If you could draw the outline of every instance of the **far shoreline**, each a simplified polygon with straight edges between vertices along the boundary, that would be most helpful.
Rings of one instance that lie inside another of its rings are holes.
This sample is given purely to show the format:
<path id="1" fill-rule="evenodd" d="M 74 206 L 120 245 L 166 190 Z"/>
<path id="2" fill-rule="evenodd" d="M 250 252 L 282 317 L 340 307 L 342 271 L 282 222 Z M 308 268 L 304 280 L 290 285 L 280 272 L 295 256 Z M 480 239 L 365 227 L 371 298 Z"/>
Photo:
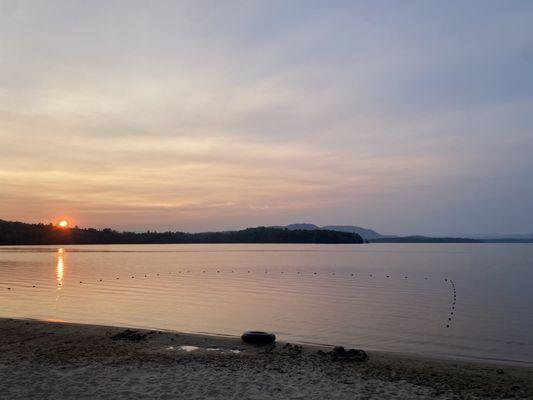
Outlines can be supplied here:
<path id="1" fill-rule="evenodd" d="M 269 242 L 251 243 L 243 242 L 221 243 L 137 243 L 78 243 L 40 244 L 0 244 L 0 249 L 4 248 L 19 247 L 54 247 L 77 246 L 143 246 L 182 245 L 193 246 L 206 245 L 216 245 L 220 246 L 231 245 L 291 245 L 332 246 L 336 245 L 351 246 L 358 249 L 362 245 L 450 245 L 493 245 L 497 244 L 514 245 L 532 245 L 533 241 L 489 241 L 467 242 L 374 242 L 370 241 L 366 243 L 289 243 Z"/>

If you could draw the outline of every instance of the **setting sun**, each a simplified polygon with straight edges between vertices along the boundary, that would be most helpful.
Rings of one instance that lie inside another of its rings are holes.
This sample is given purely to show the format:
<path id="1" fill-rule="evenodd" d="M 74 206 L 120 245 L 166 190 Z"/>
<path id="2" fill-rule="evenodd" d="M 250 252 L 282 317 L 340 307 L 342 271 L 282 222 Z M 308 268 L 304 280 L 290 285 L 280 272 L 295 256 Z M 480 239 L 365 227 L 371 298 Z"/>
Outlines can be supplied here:
<path id="1" fill-rule="evenodd" d="M 64 228 L 68 227 L 69 224 L 67 220 L 63 220 L 59 221 L 57 225 L 62 228 Z"/>

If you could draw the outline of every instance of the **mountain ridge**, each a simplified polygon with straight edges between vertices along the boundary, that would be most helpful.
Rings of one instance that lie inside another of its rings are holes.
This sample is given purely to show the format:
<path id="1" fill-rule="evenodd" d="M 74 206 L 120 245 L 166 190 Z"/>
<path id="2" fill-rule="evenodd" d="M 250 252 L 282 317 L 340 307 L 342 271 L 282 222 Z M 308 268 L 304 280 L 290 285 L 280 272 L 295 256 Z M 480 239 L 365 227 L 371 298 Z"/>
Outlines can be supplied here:
<path id="1" fill-rule="evenodd" d="M 293 223 L 282 227 L 291 230 L 331 230 L 340 232 L 355 233 L 359 235 L 366 240 L 379 239 L 388 237 L 392 237 L 387 235 L 383 235 L 371 229 L 353 225 L 332 225 L 320 226 L 310 223 Z"/>

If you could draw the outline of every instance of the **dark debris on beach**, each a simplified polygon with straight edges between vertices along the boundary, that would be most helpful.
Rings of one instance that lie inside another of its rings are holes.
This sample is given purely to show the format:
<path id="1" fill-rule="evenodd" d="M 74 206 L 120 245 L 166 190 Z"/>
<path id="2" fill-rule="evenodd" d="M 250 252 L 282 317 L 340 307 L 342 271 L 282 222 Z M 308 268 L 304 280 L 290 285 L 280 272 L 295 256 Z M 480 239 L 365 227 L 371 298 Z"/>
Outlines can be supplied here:
<path id="1" fill-rule="evenodd" d="M 126 340 L 136 342 L 146 340 L 147 336 L 147 334 L 140 333 L 138 332 L 140 331 L 127 329 L 123 331 L 116 334 L 111 337 L 112 340 Z"/>

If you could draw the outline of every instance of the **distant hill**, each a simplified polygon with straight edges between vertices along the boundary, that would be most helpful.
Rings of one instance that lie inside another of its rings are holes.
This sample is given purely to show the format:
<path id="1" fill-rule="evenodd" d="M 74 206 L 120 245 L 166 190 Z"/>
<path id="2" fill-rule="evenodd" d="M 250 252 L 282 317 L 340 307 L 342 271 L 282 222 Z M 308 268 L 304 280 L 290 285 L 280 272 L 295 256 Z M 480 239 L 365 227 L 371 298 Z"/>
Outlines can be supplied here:
<path id="1" fill-rule="evenodd" d="M 383 238 L 387 236 L 382 235 L 371 229 L 348 225 L 332 225 L 330 226 L 325 226 L 320 229 L 332 230 L 336 231 L 343 232 L 357 233 L 365 239 L 369 240 L 379 238 Z"/>
<path id="2" fill-rule="evenodd" d="M 314 224 L 308 223 L 294 223 L 296 224 L 292 224 L 282 227 L 290 230 L 315 230 L 320 229 L 320 227 Z"/>
<path id="3" fill-rule="evenodd" d="M 236 231 L 195 233 L 175 232 L 120 232 L 110 229 L 99 230 L 91 228 L 84 229 L 78 228 L 60 228 L 51 224 L 30 224 L 19 222 L 12 222 L 0 220 L 0 245 L 54 245 L 77 244 L 160 244 L 183 243 L 363 243 L 361 236 L 352 233 L 329 230 L 291 230 L 282 228 L 266 227 L 250 228 Z"/>
<path id="4" fill-rule="evenodd" d="M 375 243 L 482 243 L 485 241 L 474 239 L 468 238 L 446 237 L 438 237 L 416 236 L 407 236 L 403 237 L 389 237 L 377 238 L 369 241 Z"/>
<path id="5" fill-rule="evenodd" d="M 308 223 L 297 223 L 295 224 L 291 224 L 284 227 L 290 230 L 319 230 L 317 229 L 331 230 L 341 232 L 355 233 L 361 236 L 363 239 L 368 240 L 387 237 L 380 234 L 373 230 L 367 228 L 363 228 L 358 226 L 346 225 L 331 225 L 320 227 L 314 224 Z"/>
<path id="6" fill-rule="evenodd" d="M 475 239 L 486 240 L 520 240 L 518 241 L 527 240 L 533 240 L 533 233 L 531 234 L 503 234 L 499 235 L 495 234 L 496 235 L 486 234 L 480 234 L 468 235 L 467 237 Z"/>
<path id="7" fill-rule="evenodd" d="M 364 240 L 375 243 L 471 243 L 494 242 L 524 242 L 531 241 L 531 239 L 521 238 L 509 238 L 509 237 L 497 239 L 493 238 L 469 237 L 433 237 L 416 235 L 404 236 L 383 235 L 371 229 L 350 225 L 329 225 L 321 227 L 310 223 L 297 223 L 288 225 L 285 228 L 292 230 L 296 229 L 313 230 L 324 229 L 342 232 L 355 233 L 361 236 Z"/>

